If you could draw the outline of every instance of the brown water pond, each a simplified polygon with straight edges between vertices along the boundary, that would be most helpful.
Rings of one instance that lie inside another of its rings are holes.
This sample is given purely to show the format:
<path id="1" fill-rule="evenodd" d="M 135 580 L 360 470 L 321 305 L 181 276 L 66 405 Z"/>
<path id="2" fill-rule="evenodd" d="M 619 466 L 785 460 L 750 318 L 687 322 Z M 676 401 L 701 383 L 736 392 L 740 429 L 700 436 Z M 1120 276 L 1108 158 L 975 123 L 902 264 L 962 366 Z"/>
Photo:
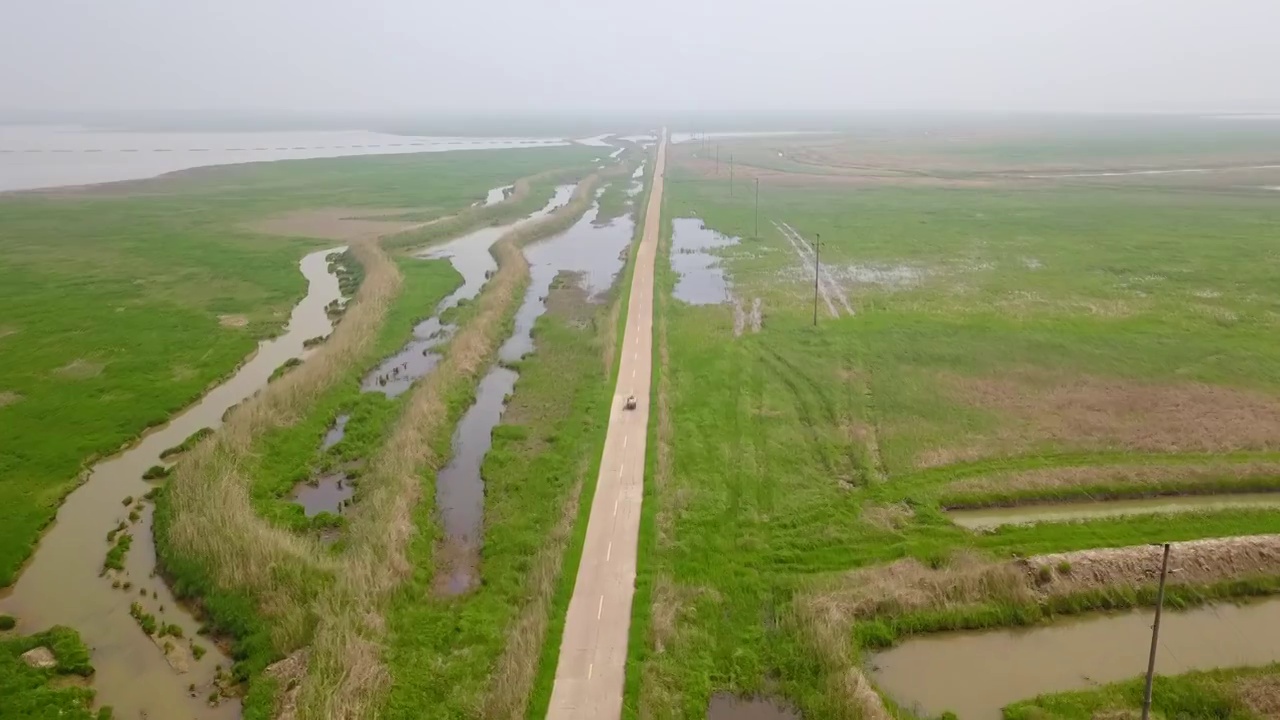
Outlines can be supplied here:
<path id="1" fill-rule="evenodd" d="M 915 638 L 871 657 L 869 662 L 876 685 L 902 706 L 930 718 L 951 710 L 962 720 L 999 720 L 1003 706 L 1041 694 L 1085 689 L 1142 675 L 1146 669 L 1153 613 L 1151 608 L 1127 613 L 1079 617 L 1036 628 L 934 634 Z M 1166 612 L 1162 620 L 1156 672 L 1169 675 L 1221 667 L 1266 665 L 1280 660 L 1280 598 L 1246 605 L 1214 605 L 1183 612 Z"/>
<path id="2" fill-rule="evenodd" d="M 294 502 L 302 506 L 306 517 L 312 517 L 322 512 L 326 512 L 337 515 L 342 513 L 345 502 L 354 497 L 355 485 L 342 473 L 334 473 L 321 476 L 311 481 L 299 484 L 295 489 L 291 497 Z"/>
<path id="3" fill-rule="evenodd" d="M 712 697 L 708 710 L 707 720 L 801 720 L 801 714 L 780 701 L 767 698 L 741 698 L 725 693 L 718 693 Z"/>

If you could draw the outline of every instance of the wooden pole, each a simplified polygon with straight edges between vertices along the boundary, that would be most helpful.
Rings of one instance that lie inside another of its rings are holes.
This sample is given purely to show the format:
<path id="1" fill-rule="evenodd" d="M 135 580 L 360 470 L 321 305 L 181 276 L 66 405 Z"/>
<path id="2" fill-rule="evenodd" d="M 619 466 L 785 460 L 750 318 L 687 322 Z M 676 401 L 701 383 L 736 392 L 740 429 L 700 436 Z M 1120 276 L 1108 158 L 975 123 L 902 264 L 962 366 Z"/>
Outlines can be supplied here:
<path id="1" fill-rule="evenodd" d="M 815 258 L 815 280 L 814 291 L 813 314 L 813 325 L 817 327 L 818 311 L 819 281 L 820 264 L 819 260 L 820 246 L 820 234 L 816 234 L 814 246 Z"/>
<path id="2" fill-rule="evenodd" d="M 1142 711 L 1142 720 L 1149 720 L 1152 702 L 1153 684 L 1159 632 L 1168 566 L 1171 544 L 1164 542 L 1162 565 L 1151 642 L 1148 666 L 1146 674 L 1144 696 Z"/>

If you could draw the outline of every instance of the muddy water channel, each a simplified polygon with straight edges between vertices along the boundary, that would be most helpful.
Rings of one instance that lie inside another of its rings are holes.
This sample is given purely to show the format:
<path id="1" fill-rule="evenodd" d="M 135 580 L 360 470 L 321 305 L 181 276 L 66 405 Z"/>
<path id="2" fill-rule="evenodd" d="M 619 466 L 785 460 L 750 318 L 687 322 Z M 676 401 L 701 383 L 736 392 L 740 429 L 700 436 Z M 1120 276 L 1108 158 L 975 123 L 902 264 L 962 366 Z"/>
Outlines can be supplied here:
<path id="1" fill-rule="evenodd" d="M 948 511 L 947 516 L 960 526 L 975 530 L 987 530 L 1006 525 L 1029 524 L 1047 522 L 1059 522 L 1145 514 L 1179 513 L 1244 508 L 1280 508 L 1280 493 L 1244 493 L 1227 495 L 1174 496 L 1126 500 L 1017 506 Z"/>
<path id="2" fill-rule="evenodd" d="M 505 225 L 486 227 L 424 251 L 417 256 L 424 259 L 447 258 L 463 278 L 462 285 L 439 304 L 432 315 L 415 326 L 411 341 L 396 354 L 386 359 L 362 380 L 362 390 L 366 392 L 380 392 L 390 398 L 396 397 L 408 390 L 416 380 L 428 374 L 434 369 L 440 358 L 435 349 L 446 341 L 456 329 L 454 325 L 442 319 L 442 315 L 462 303 L 475 299 L 491 274 L 498 269 L 490 249 L 500 237 L 522 224 L 545 216 L 568 202 L 576 186 L 565 185 L 557 188 L 553 197 L 544 207 L 521 220 Z"/>
<path id="3" fill-rule="evenodd" d="M 951 710 L 962 720 L 1000 720 L 1002 706 L 1041 694 L 1083 689 L 1140 676 L 1145 672 L 1150 640 L 1151 609 L 1120 614 L 1077 618 L 1039 628 L 936 634 L 910 640 L 897 647 L 871 657 L 870 664 L 878 687 L 902 705 L 930 718 Z M 1166 612 L 1162 620 L 1156 672 L 1168 675 L 1221 667 L 1266 665 L 1280 660 L 1280 598 L 1252 604 L 1210 606 L 1185 612 Z"/>
<path id="4" fill-rule="evenodd" d="M 507 398 L 513 390 L 519 374 L 504 365 L 516 362 L 534 350 L 533 326 L 546 309 L 545 299 L 557 275 L 568 272 L 577 277 L 589 300 L 604 294 L 621 268 L 634 230 L 632 217 L 620 217 L 601 227 L 595 224 L 599 205 L 593 206 L 574 226 L 562 233 L 524 246 L 524 253 L 530 265 L 530 283 L 516 316 L 514 332 L 499 349 L 499 363 L 492 368 L 479 384 L 476 400 L 463 416 L 452 438 L 452 458 L 437 476 L 437 505 L 445 535 L 442 567 L 436 583 L 439 592 L 449 595 L 460 594 L 474 587 L 479 578 L 479 559 L 484 520 L 484 484 L 480 469 L 491 446 L 493 428 L 500 422 Z"/>
<path id="5" fill-rule="evenodd" d="M 720 693 L 713 696 L 708 709 L 707 720 L 801 720 L 801 716 L 797 711 L 778 701 L 762 698 L 740 698 L 728 694 Z"/>
<path id="6" fill-rule="evenodd" d="M 726 236 L 706 227 L 699 218 L 675 218 L 673 224 L 671 263 L 673 268 L 679 275 L 674 291 L 675 298 L 690 304 L 699 305 L 716 304 L 732 300 L 729 285 L 719 257 L 711 251 L 738 244 L 738 238 Z"/>
<path id="7" fill-rule="evenodd" d="M 69 495 L 16 584 L 0 600 L 0 612 L 17 616 L 20 632 L 33 632 L 58 624 L 75 627 L 91 649 L 97 704 L 113 706 L 117 718 L 181 719 L 238 718 L 238 702 L 227 700 L 210 709 L 206 701 L 214 686 L 215 666 L 229 669 L 233 661 L 197 631 L 201 624 L 179 605 L 164 582 L 154 576 L 155 551 L 152 539 L 152 507 L 143 505 L 135 522 L 127 520 L 132 507 L 122 503 L 126 497 L 141 499 L 153 486 L 141 478 L 150 466 L 161 464 L 160 454 L 202 428 L 220 427 L 224 411 L 266 387 L 272 372 L 289 360 L 308 356 L 303 341 L 332 332 L 325 306 L 341 297 L 337 278 L 329 273 L 327 257 L 343 248 L 308 254 L 301 262 L 301 270 L 310 285 L 306 297 L 295 307 L 284 335 L 265 342 L 230 379 L 211 390 L 196 404 L 172 418 L 169 423 L 145 435 L 137 445 L 90 468 L 86 482 Z M 103 562 L 108 549 L 107 534 L 123 521 L 133 541 L 122 570 L 103 574 Z M 160 623 L 180 626 L 183 636 L 152 640 L 129 613 L 133 602 Z M 189 650 L 193 641 L 208 652 L 198 661 Z"/>

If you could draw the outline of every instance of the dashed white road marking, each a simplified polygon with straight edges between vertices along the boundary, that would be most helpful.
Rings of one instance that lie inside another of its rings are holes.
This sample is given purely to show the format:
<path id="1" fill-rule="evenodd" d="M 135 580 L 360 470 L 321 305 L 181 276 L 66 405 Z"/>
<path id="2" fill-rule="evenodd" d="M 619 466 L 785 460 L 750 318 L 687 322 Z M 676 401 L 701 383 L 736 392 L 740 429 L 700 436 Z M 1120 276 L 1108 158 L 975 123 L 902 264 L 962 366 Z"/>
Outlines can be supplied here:
<path id="1" fill-rule="evenodd" d="M 611 549 L 612 545 L 611 541 L 610 541 L 607 548 L 606 559 L 607 563 L 610 560 L 611 556 Z M 616 500 L 615 502 L 615 508 L 616 506 Z"/>
<path id="2" fill-rule="evenodd" d="M 597 620 L 601 619 L 603 606 L 604 597 L 605 596 L 601 595 L 598 605 Z"/>
<path id="3" fill-rule="evenodd" d="M 627 446 L 629 437 L 628 436 L 624 436 L 623 447 L 626 448 Z"/>
<path id="4" fill-rule="evenodd" d="M 593 664 L 589 664 L 588 675 L 588 679 L 590 680 L 592 676 L 593 672 Z"/>

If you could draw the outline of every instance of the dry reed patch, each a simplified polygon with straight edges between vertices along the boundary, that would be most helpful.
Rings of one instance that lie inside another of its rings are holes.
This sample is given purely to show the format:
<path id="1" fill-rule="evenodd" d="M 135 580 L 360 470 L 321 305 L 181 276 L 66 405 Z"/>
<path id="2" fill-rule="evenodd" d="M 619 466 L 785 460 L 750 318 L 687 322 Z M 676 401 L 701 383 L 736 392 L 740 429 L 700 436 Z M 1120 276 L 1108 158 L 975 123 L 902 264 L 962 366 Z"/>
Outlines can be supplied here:
<path id="1" fill-rule="evenodd" d="M 1039 590 L 1045 595 L 1064 595 L 1081 591 L 1152 584 L 1159 580 L 1163 548 L 1154 544 L 1116 548 L 1106 548 L 1041 555 L 1028 559 L 1025 563 L 1036 568 L 1070 567 L 1069 572 L 1056 574 L 1052 581 Z M 1199 585 L 1247 577 L 1280 573 L 1280 535 L 1256 535 L 1222 538 L 1215 538 L 1175 543 L 1171 550 L 1169 566 L 1172 572 L 1168 581 L 1171 585 Z"/>
<path id="2" fill-rule="evenodd" d="M 300 650 L 266 668 L 265 675 L 277 682 L 277 693 L 272 717 L 276 720 L 296 720 L 298 716 L 298 703 L 299 683 L 306 673 L 308 661 L 307 651 Z"/>
<path id="3" fill-rule="evenodd" d="M 862 523 L 885 532 L 897 532 L 904 528 L 914 517 L 914 510 L 904 503 L 895 503 L 886 505 L 872 505 L 864 506 L 861 516 Z"/>
<path id="4" fill-rule="evenodd" d="M 0 339 L 13 335 L 19 332 L 17 328 L 10 326 L 0 326 Z"/>
<path id="5" fill-rule="evenodd" d="M 1162 557 L 1161 546 L 1142 545 L 1055 553 L 998 562 L 967 553 L 956 554 L 947 567 L 932 569 L 913 559 L 852 571 L 826 586 L 813 589 L 804 603 L 824 623 L 847 626 L 855 620 L 959 607 L 988 602 L 1032 603 L 1048 597 L 1070 595 L 1082 592 L 1154 584 L 1158 579 Z M 1280 573 L 1280 535 L 1254 535 L 1174 543 L 1170 558 L 1170 585 L 1196 585 Z"/>
<path id="6" fill-rule="evenodd" d="M 0 391 L 0 408 L 2 408 L 20 401 L 24 398 L 21 394 L 11 391 Z"/>
<path id="7" fill-rule="evenodd" d="M 246 315 L 239 314 L 223 314 L 218 316 L 220 326 L 226 328 L 242 328 L 248 325 L 249 321 Z"/>
<path id="8" fill-rule="evenodd" d="M 81 357 L 53 371 L 56 376 L 64 379 L 79 380 L 88 379 L 99 376 L 105 367 L 105 364 L 86 360 Z"/>
<path id="9" fill-rule="evenodd" d="M 929 466 L 972 457 L 975 452 L 1013 452 L 1047 444 L 1077 449 L 1102 450 L 1133 450 L 1168 453 L 1274 449 L 1280 446 L 1280 398 L 1257 391 L 1198 383 L 1160 384 L 1084 375 L 1072 378 L 1052 377 L 1032 372 L 1020 372 L 1001 377 L 966 377 L 943 374 L 940 383 L 958 400 L 1003 415 L 1008 421 L 994 436 L 973 438 L 967 445 L 954 449 L 942 449 L 919 456 L 916 465 Z"/>
<path id="10" fill-rule="evenodd" d="M 960 494 L 997 493 L 1015 491 L 1050 491 L 1103 484 L 1131 486 L 1137 492 L 1157 489 L 1171 481 L 1182 481 L 1189 484 L 1204 481 L 1235 480 L 1239 481 L 1276 476 L 1280 476 L 1280 462 L 1258 462 L 1237 463 L 1221 462 L 1186 464 L 1056 467 L 1004 472 L 958 480 L 948 484 L 944 491 Z"/>
<path id="11" fill-rule="evenodd" d="M 1237 679 L 1232 683 L 1235 696 L 1246 707 L 1261 718 L 1268 720 L 1280 720 L 1280 675 L 1270 674 L 1266 675 L 1254 675 Z"/>

